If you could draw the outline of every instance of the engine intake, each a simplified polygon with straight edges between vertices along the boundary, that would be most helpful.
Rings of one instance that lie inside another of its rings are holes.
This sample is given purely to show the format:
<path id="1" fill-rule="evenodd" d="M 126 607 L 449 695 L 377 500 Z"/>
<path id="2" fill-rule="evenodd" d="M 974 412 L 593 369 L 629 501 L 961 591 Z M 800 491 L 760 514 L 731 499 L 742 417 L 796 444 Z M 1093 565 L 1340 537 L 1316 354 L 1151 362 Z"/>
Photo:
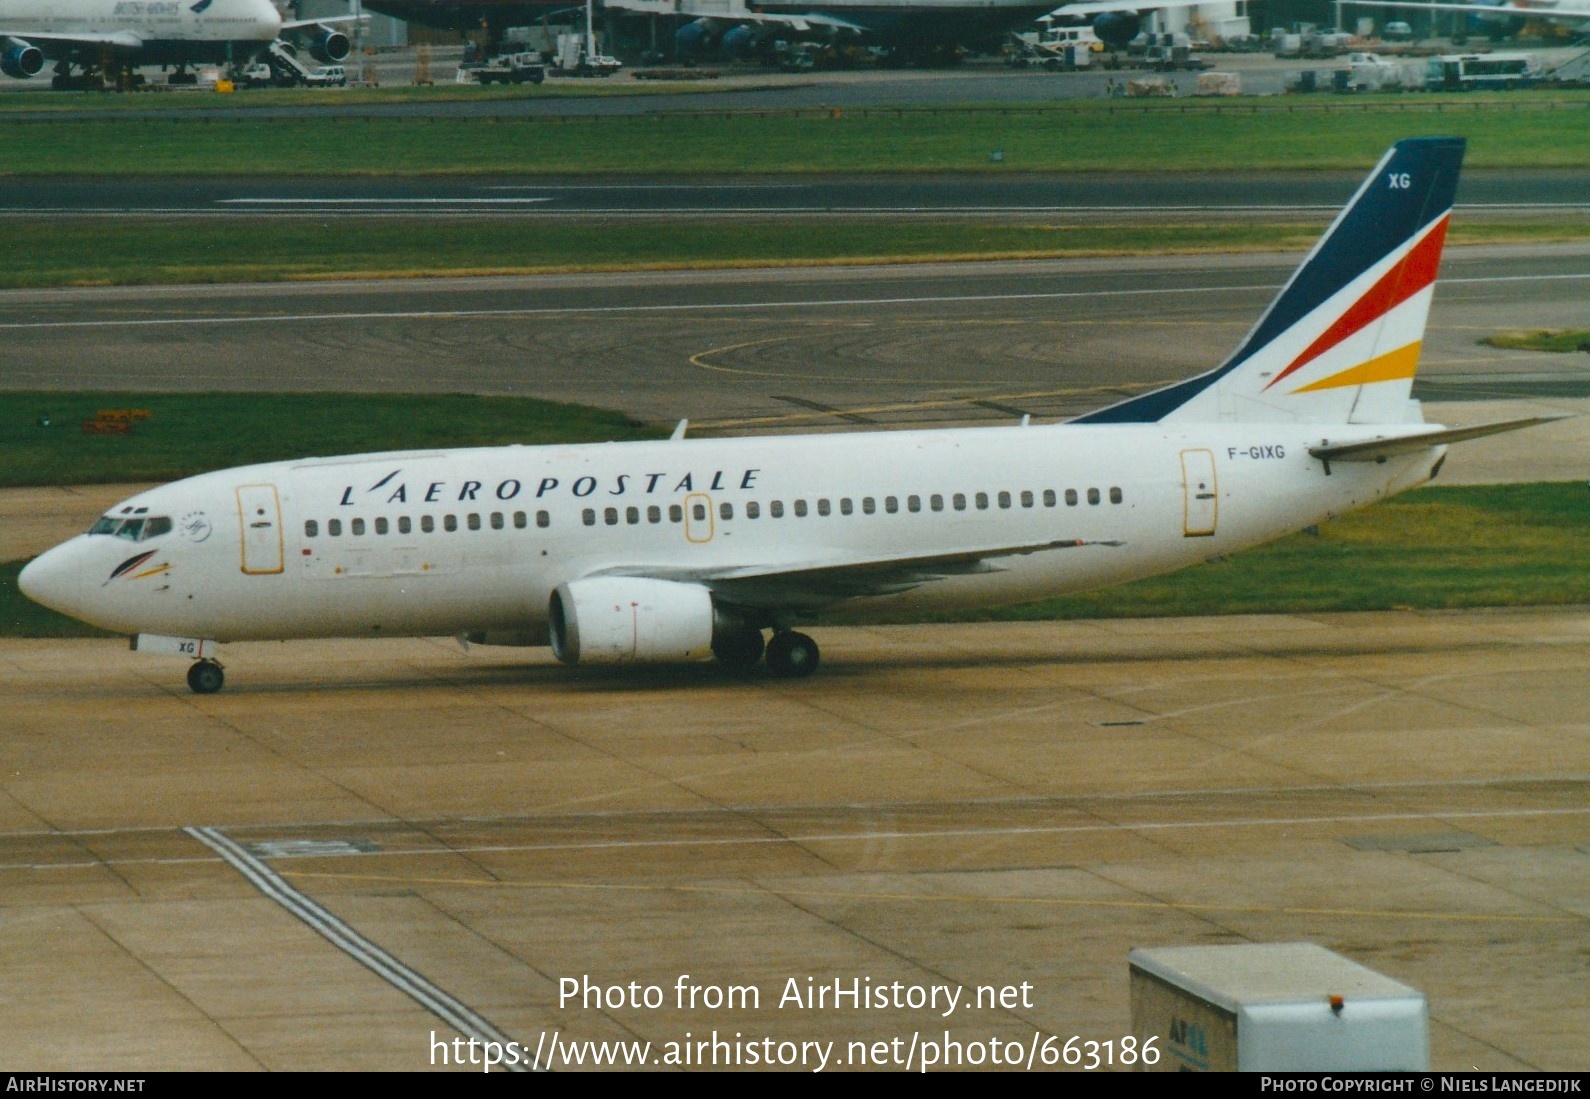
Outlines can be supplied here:
<path id="1" fill-rule="evenodd" d="M 326 64 L 339 63 L 348 58 L 351 48 L 349 38 L 341 32 L 331 29 L 323 29 L 322 33 L 312 41 L 309 48 L 312 55 L 319 61 Z"/>
<path id="2" fill-rule="evenodd" d="M 35 76 L 42 70 L 45 58 L 41 50 L 29 43 L 16 39 L 6 39 L 4 52 L 0 54 L 0 71 L 13 78 L 24 79 Z"/>
<path id="3" fill-rule="evenodd" d="M 551 644 L 556 658 L 567 664 L 614 664 L 691 661 L 711 656 L 715 617 L 711 593 L 700 585 L 636 577 L 597 577 L 561 584 L 550 597 L 549 622 Z"/>

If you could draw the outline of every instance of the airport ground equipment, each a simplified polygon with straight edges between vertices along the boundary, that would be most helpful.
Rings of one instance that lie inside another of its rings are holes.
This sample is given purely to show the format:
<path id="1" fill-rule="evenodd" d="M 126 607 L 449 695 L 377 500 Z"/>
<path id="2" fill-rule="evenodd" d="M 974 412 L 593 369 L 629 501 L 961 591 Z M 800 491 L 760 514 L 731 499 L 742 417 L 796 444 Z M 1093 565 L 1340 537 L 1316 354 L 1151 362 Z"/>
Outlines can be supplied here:
<path id="1" fill-rule="evenodd" d="M 1140 1048 L 1153 1039 L 1159 1059 L 1141 1066 L 1152 1071 L 1421 1072 L 1429 1070 L 1428 1006 L 1424 994 L 1313 943 L 1261 943 L 1131 950 L 1129 957 L 1132 1027 Z"/>
<path id="2" fill-rule="evenodd" d="M 486 60 L 463 63 L 458 69 L 456 79 L 458 83 L 476 82 L 482 85 L 497 83 L 507 84 L 542 83 L 546 76 L 546 67 L 539 55 L 531 51 L 500 55 Z"/>

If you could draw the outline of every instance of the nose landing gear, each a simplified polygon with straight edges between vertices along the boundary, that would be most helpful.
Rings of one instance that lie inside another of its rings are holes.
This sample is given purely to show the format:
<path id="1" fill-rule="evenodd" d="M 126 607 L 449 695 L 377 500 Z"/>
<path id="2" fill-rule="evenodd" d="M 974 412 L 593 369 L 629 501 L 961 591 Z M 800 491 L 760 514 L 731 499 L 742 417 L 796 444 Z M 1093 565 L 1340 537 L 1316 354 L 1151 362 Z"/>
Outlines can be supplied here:
<path id="1" fill-rule="evenodd" d="M 203 695 L 217 693 L 224 686 L 224 672 L 220 663 L 212 659 L 201 659 L 190 666 L 187 676 L 188 685 L 194 693 Z"/>

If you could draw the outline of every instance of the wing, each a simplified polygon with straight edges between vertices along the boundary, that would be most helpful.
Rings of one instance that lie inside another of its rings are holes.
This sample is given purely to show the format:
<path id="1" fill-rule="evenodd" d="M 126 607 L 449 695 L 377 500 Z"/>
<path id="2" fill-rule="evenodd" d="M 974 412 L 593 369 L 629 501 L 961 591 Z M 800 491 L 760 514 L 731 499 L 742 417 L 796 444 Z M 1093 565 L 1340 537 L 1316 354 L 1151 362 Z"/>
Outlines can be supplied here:
<path id="1" fill-rule="evenodd" d="M 1159 2 L 1128 2 L 1128 0 L 1085 0 L 1085 2 L 1066 4 L 1057 9 L 1054 14 L 1060 16 L 1071 16 L 1092 15 L 1113 12 L 1135 12 L 1192 7 L 1208 4 L 1212 0 L 1159 0 Z"/>
<path id="2" fill-rule="evenodd" d="M 1123 542 L 1066 539 L 1041 542 L 976 547 L 934 554 L 910 554 L 862 559 L 816 560 L 767 565 L 695 569 L 616 565 L 593 574 L 599 576 L 642 576 L 704 585 L 724 603 L 745 608 L 808 612 L 846 599 L 897 594 L 949 576 L 1001 571 L 1000 559 L 1042 552 L 1092 546 L 1122 547 Z"/>
<path id="3" fill-rule="evenodd" d="M 144 40 L 128 30 L 109 33 L 80 33 L 64 34 L 18 30 L 6 30 L 4 37 L 36 45 L 53 56 L 61 52 L 84 47 L 99 48 L 108 47 L 119 50 L 136 51 L 142 49 Z"/>
<path id="4" fill-rule="evenodd" d="M 1426 9 L 1436 11 L 1464 12 L 1481 17 L 1500 14 L 1523 16 L 1550 20 L 1559 18 L 1580 19 L 1590 19 L 1590 5 L 1579 7 L 1553 7 L 1513 4 L 1425 2 L 1417 0 L 1340 0 L 1345 4 L 1353 6 L 1396 7 L 1406 10 Z"/>
<path id="5" fill-rule="evenodd" d="M 347 15 L 341 16 L 306 19 L 284 21 L 281 25 L 281 30 L 286 31 L 302 29 L 308 27 L 328 27 L 339 24 L 354 23 L 364 23 L 369 20 L 366 16 Z"/>

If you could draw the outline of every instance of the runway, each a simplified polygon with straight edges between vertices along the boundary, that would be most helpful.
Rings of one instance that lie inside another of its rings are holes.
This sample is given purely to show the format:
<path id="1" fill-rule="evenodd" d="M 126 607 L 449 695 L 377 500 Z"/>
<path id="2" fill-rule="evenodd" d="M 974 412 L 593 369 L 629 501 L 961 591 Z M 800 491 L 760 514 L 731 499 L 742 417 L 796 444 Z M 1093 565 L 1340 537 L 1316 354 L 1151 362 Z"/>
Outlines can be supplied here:
<path id="1" fill-rule="evenodd" d="M 233 690 L 202 699 L 181 688 L 181 667 L 107 642 L 0 642 L 0 689 L 7 701 L 0 843 L 6 1063 L 20 1070 L 429 1068 L 433 1041 L 493 1033 L 566 1064 L 584 1041 L 667 1042 L 835 1042 L 829 1067 L 857 1067 L 858 1043 L 973 1044 L 1119 1040 L 1130 1032 L 1125 954 L 1135 946 L 1305 940 L 1322 943 L 1427 994 L 1435 1069 L 1584 1071 L 1590 1018 L 1580 958 L 1590 906 L 1585 869 L 1589 615 L 1580 609 L 826 630 L 824 673 L 809 681 L 725 681 L 710 666 L 621 674 L 572 674 L 539 651 L 472 650 L 429 641 L 231 646 Z M 806 982 L 1013 990 L 1005 1007 L 835 1009 L 779 1001 Z M 560 999 L 563 978 L 659 991 L 659 1007 Z M 757 1006 L 678 1006 L 680 985 L 759 990 Z"/>
<path id="2" fill-rule="evenodd" d="M 1296 255 L 1239 255 L 456 279 L 7 292 L 0 295 L 0 329 L 13 361 L 0 385 L 13 389 L 439 392 L 515 394 L 613 407 L 661 426 L 689 417 L 693 432 L 733 434 L 985 423 L 1064 418 L 1214 366 L 1236 344 L 1298 261 Z M 1499 330 L 1582 326 L 1590 251 L 1584 244 L 1448 249 L 1414 395 L 1432 403 L 1431 419 L 1471 424 L 1495 411 L 1476 402 L 1516 402 L 1500 415 L 1579 410 L 1590 394 L 1590 369 L 1582 356 L 1497 350 L 1477 341 Z M 1482 480 L 1571 479 L 1583 476 L 1584 419 L 1460 448 L 1450 473 L 1500 447 L 1526 460 L 1520 469 L 1483 472 Z M 1464 404 L 1455 414 L 1434 402 Z"/>
<path id="3" fill-rule="evenodd" d="M 375 217 L 634 218 L 782 216 L 833 217 L 926 217 L 1133 216 L 1148 220 L 1170 214 L 1329 218 L 1362 183 L 1362 171 L 1264 172 L 1188 173 L 1065 173 L 793 176 L 709 179 L 665 177 L 320 177 L 256 178 L 18 177 L 0 181 L 0 215 L 163 217 L 175 216 L 350 219 Z M 1458 217 L 1579 215 L 1590 209 L 1590 174 L 1568 169 L 1470 169 L 1463 174 L 1458 195 Z"/>

